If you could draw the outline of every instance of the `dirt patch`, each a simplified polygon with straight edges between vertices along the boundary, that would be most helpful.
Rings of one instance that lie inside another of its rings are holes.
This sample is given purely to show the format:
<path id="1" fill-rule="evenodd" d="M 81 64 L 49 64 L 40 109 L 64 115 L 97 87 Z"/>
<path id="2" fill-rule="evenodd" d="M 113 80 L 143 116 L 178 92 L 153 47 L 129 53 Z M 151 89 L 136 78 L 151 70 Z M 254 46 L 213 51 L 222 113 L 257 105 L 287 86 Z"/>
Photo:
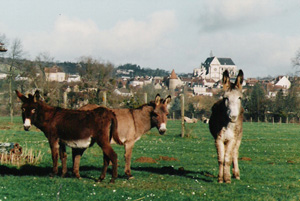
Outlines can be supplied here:
<path id="1" fill-rule="evenodd" d="M 252 161 L 252 159 L 248 157 L 242 157 L 240 158 L 239 159 L 239 160 L 246 161 Z"/>
<path id="2" fill-rule="evenodd" d="M 135 162 L 146 163 L 156 163 L 158 162 L 154 159 L 150 157 L 141 157 L 137 159 L 136 158 Z"/>
<path id="3" fill-rule="evenodd" d="M 173 157 L 163 156 L 159 156 L 159 159 L 157 160 L 170 161 L 179 161 L 179 160 Z"/>
<path id="4" fill-rule="evenodd" d="M 288 160 L 287 163 L 294 164 L 295 162 L 291 160 Z"/>
<path id="5" fill-rule="evenodd" d="M 6 126 L 2 126 L 1 125 L 0 130 L 10 130 L 10 127 Z"/>

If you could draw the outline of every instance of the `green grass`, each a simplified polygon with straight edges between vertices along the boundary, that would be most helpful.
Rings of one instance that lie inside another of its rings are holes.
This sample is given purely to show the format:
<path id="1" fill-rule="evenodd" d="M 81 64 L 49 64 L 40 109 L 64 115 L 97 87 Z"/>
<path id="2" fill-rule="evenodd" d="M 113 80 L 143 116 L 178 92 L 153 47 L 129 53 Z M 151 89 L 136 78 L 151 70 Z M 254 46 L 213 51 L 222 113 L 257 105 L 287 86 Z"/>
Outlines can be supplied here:
<path id="1" fill-rule="evenodd" d="M 0 165 L 0 200 L 300 200 L 300 194 L 300 131 L 300 125 L 292 124 L 244 123 L 244 133 L 240 153 L 240 158 L 247 158 L 252 160 L 240 160 L 241 180 L 233 179 L 231 184 L 221 184 L 217 183 L 218 168 L 216 151 L 214 145 L 214 141 L 209 132 L 207 123 L 186 124 L 186 133 L 189 137 L 181 138 L 180 134 L 181 130 L 179 121 L 168 121 L 168 132 L 163 136 L 159 135 L 157 130 L 153 129 L 136 143 L 133 151 L 132 164 L 132 173 L 136 179 L 127 180 L 124 174 L 124 147 L 113 145 L 114 150 L 118 153 L 119 166 L 118 171 L 119 177 L 114 184 L 108 184 L 111 177 L 111 166 L 106 179 L 100 183 L 94 182 L 100 175 L 100 171 L 102 167 L 102 150 L 96 145 L 86 151 L 81 161 L 81 167 L 80 172 L 83 179 L 79 180 L 71 176 L 71 149 L 67 148 L 69 169 L 67 178 L 56 177 L 52 178 L 48 176 L 51 171 L 52 163 L 49 145 L 43 133 L 34 128 L 29 132 L 23 131 L 21 120 L 18 116 L 13 124 L 9 124 L 9 118 L 0 117 L 0 142 L 17 142 L 24 148 L 32 149 L 37 151 L 41 150 L 44 154 L 41 162 L 35 166 L 25 165 L 19 168 L 11 165 Z M 158 163 L 144 163 L 134 162 L 141 157 L 149 157 L 155 159 Z M 161 156 L 174 157 L 177 160 L 160 160 Z"/>

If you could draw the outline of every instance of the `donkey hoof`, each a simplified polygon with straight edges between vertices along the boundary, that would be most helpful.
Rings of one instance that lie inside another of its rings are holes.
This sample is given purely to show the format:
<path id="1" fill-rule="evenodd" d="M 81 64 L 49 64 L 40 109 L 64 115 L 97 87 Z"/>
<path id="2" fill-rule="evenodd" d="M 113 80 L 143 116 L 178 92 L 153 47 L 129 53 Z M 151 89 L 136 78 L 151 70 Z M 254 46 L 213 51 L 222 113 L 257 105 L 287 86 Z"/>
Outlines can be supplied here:
<path id="1" fill-rule="evenodd" d="M 132 176 L 128 176 L 128 178 L 126 179 L 131 180 L 135 178 Z"/>
<path id="2" fill-rule="evenodd" d="M 99 183 L 103 181 L 103 179 L 99 178 L 99 179 L 95 181 L 98 183 Z"/>
<path id="3" fill-rule="evenodd" d="M 114 184 L 115 183 L 115 179 L 113 178 L 112 178 L 109 183 Z"/>
<path id="4" fill-rule="evenodd" d="M 224 183 L 229 184 L 231 183 L 231 180 L 228 180 Z"/>

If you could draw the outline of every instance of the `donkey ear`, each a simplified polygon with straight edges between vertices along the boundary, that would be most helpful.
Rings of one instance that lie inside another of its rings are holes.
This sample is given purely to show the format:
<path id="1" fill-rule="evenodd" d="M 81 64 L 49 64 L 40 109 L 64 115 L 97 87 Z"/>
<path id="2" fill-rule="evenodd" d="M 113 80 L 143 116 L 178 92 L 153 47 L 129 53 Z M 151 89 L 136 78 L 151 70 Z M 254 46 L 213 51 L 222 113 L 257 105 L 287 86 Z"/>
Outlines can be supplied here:
<path id="1" fill-rule="evenodd" d="M 17 90 L 15 90 L 16 93 L 18 97 L 22 102 L 25 102 L 29 99 L 26 97 L 21 93 Z"/>
<path id="2" fill-rule="evenodd" d="M 223 89 L 225 90 L 229 89 L 231 85 L 230 80 L 229 73 L 226 69 L 223 73 L 222 84 L 223 82 Z"/>
<path id="3" fill-rule="evenodd" d="M 244 75 L 242 70 L 239 70 L 239 72 L 235 82 L 235 86 L 240 90 L 242 90 L 242 84 L 244 79 Z"/>
<path id="4" fill-rule="evenodd" d="M 171 102 L 171 96 L 170 95 L 164 100 L 164 104 L 167 105 Z"/>
<path id="5" fill-rule="evenodd" d="M 37 89 L 34 95 L 34 102 L 37 102 L 39 100 L 40 96 L 40 94 L 38 90 Z"/>
<path id="6" fill-rule="evenodd" d="M 155 98 L 155 104 L 158 105 L 160 104 L 160 99 L 161 101 L 160 94 L 157 94 Z"/>

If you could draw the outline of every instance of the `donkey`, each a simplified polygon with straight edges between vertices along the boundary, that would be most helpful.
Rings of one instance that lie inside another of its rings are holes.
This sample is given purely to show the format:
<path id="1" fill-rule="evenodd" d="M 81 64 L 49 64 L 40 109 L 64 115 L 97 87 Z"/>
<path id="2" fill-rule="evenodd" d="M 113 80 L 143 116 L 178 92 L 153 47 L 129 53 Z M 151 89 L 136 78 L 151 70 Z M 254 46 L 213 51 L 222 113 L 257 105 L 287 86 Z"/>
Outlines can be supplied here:
<path id="1" fill-rule="evenodd" d="M 28 98 L 16 90 L 17 97 L 24 103 L 21 105 L 24 130 L 28 131 L 32 124 L 43 131 L 49 142 L 51 150 L 53 163 L 53 171 L 51 176 L 57 175 L 58 171 L 58 154 L 62 162 L 62 177 L 64 177 L 67 171 L 67 163 L 66 145 L 74 149 L 73 154 L 73 172 L 77 178 L 80 178 L 79 171 L 79 163 L 75 163 L 77 159 L 80 158 L 85 149 L 92 145 L 96 142 L 103 149 L 104 164 L 108 164 L 111 160 L 113 168 L 111 183 L 113 183 L 117 177 L 117 155 L 112 148 L 110 142 L 112 138 L 117 144 L 123 144 L 118 137 L 117 128 L 117 121 L 116 117 L 112 111 L 103 107 L 90 111 L 84 111 L 63 109 L 59 107 L 52 107 L 40 100 L 39 91 L 36 91 L 34 95 L 29 94 Z M 104 166 L 99 180 L 103 180 L 106 174 L 107 166 Z"/>
<path id="2" fill-rule="evenodd" d="M 141 106 L 135 109 L 112 109 L 116 116 L 118 125 L 118 131 L 119 137 L 125 148 L 125 173 L 128 179 L 132 179 L 133 178 L 130 167 L 131 163 L 132 152 L 135 142 L 139 140 L 143 134 L 144 134 L 152 128 L 156 127 L 162 136 L 166 131 L 168 109 L 167 107 L 171 100 L 170 94 L 166 99 L 161 99 L 160 94 L 156 94 L 155 100 Z M 83 106 L 79 110 L 92 110 L 99 107 L 98 105 L 91 104 Z"/>
<path id="3" fill-rule="evenodd" d="M 212 112 L 209 123 L 209 128 L 211 133 L 215 140 L 215 145 L 217 150 L 219 169 L 218 182 L 223 184 L 224 180 L 227 183 L 231 183 L 231 179 L 230 170 L 231 163 L 233 163 L 233 167 L 232 171 L 235 178 L 239 180 L 240 178 L 240 171 L 238 165 L 238 160 L 239 148 L 241 143 L 242 137 L 242 132 L 243 114 L 244 110 L 241 103 L 242 95 L 243 72 L 244 71 L 240 70 L 236 79 L 235 83 L 231 83 L 230 80 L 228 70 L 224 71 L 222 80 L 224 93 L 223 98 L 215 103 L 212 108 Z"/>

